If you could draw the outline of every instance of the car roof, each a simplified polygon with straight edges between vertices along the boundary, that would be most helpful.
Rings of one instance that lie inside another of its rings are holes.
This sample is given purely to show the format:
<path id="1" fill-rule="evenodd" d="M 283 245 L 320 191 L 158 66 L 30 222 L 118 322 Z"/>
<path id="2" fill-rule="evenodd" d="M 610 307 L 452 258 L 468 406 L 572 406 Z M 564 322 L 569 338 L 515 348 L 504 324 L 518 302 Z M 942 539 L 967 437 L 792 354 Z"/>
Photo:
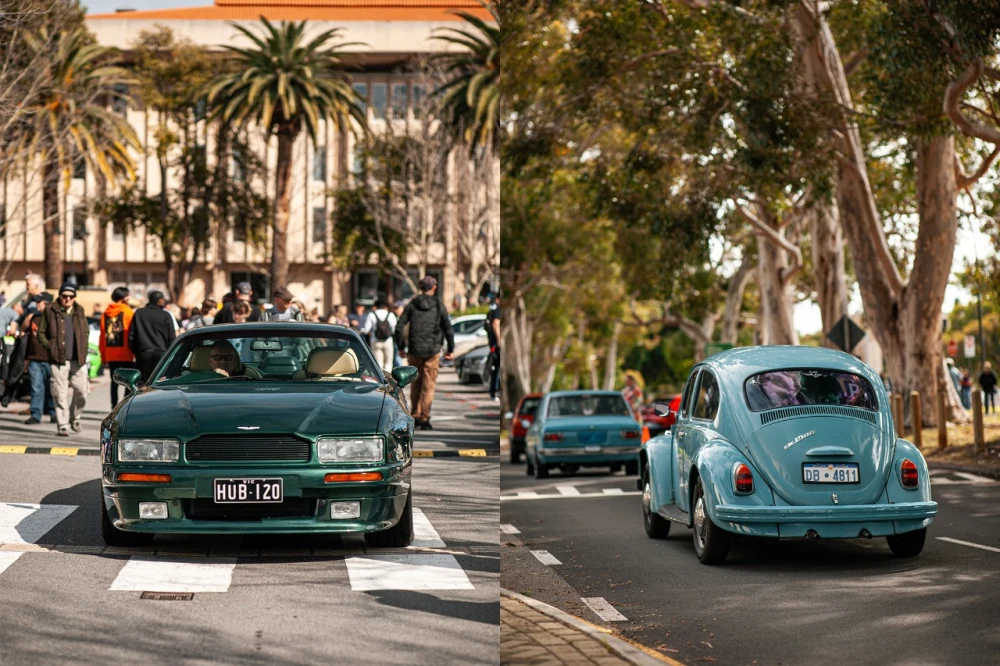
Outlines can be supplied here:
<path id="1" fill-rule="evenodd" d="M 819 347 L 784 345 L 773 345 L 769 346 L 743 347 L 723 351 L 707 358 L 701 365 L 713 369 L 716 374 L 740 383 L 754 374 L 781 369 L 808 368 L 819 368 L 839 370 L 856 373 L 871 380 L 877 380 L 877 375 L 869 366 L 853 355 L 832 349 Z"/>

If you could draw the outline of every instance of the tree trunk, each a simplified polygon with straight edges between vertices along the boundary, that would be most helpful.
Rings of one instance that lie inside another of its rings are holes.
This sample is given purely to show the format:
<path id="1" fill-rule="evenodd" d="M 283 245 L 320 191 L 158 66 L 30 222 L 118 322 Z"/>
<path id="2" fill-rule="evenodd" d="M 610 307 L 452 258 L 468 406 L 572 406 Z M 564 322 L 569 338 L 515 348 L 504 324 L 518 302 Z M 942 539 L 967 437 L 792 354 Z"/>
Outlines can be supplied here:
<path id="1" fill-rule="evenodd" d="M 213 197 L 215 208 L 215 248 L 214 267 L 219 268 L 227 260 L 227 233 L 229 226 L 228 195 L 229 183 L 230 139 L 229 125 L 221 120 L 217 130 L 215 175 L 213 181 Z"/>
<path id="2" fill-rule="evenodd" d="M 836 202 L 832 202 L 825 204 L 820 204 L 808 213 L 812 243 L 813 267 L 817 302 L 820 308 L 823 328 L 820 344 L 827 347 L 834 347 L 833 343 L 827 339 L 825 335 L 841 317 L 847 314 L 848 300 L 846 278 L 843 233 L 841 229 Z"/>
<path id="3" fill-rule="evenodd" d="M 108 223 L 106 217 L 102 215 L 98 219 L 98 231 L 96 241 L 96 269 L 94 279 L 94 285 L 106 285 L 108 281 L 107 260 L 107 239 Z M 102 171 L 96 170 L 95 175 L 97 190 L 97 201 L 104 203 L 107 199 L 108 193 L 108 182 Z"/>
<path id="4" fill-rule="evenodd" d="M 744 248 L 744 256 L 738 269 L 730 279 L 727 289 L 727 295 L 722 321 L 721 342 L 728 344 L 735 345 L 737 341 L 740 315 L 746 286 L 752 276 L 754 263 Z"/>
<path id="5" fill-rule="evenodd" d="M 276 208 L 273 223 L 270 287 L 272 291 L 279 286 L 287 286 L 289 266 L 287 251 L 287 232 L 290 215 L 292 160 L 292 152 L 297 133 L 279 132 L 277 146 L 276 181 L 275 190 Z"/>
<path id="6" fill-rule="evenodd" d="M 793 321 L 793 295 L 791 281 L 786 279 L 785 275 L 790 268 L 787 253 L 766 237 L 758 234 L 759 278 L 758 285 L 764 313 L 765 344 L 776 345 L 798 345 L 798 340 Z"/>
<path id="7" fill-rule="evenodd" d="M 44 270 L 46 286 L 50 289 L 57 289 L 61 286 L 63 278 L 63 238 L 61 220 L 59 212 L 59 191 L 60 169 L 54 155 L 47 155 L 42 163 L 43 173 L 43 211 L 45 242 Z"/>
<path id="8" fill-rule="evenodd" d="M 615 321 L 612 336 L 605 359 L 604 390 L 614 390 L 617 371 L 618 340 L 621 328 L 621 321 Z"/>
<path id="9" fill-rule="evenodd" d="M 550 365 L 545 374 L 545 378 L 540 388 L 541 392 L 546 393 L 551 392 L 553 386 L 557 368 L 565 356 L 571 341 L 567 339 L 560 338 L 552 347 L 550 361 Z"/>

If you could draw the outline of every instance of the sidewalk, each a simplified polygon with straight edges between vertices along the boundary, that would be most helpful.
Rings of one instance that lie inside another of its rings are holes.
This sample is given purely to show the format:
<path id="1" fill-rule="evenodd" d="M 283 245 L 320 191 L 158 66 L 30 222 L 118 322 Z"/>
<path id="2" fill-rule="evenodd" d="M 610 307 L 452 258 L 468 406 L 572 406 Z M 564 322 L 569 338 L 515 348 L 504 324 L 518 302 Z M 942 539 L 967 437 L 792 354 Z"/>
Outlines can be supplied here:
<path id="1" fill-rule="evenodd" d="M 500 662 L 506 665 L 595 665 L 602 666 L 625 665 L 648 666 L 679 663 L 669 658 L 646 651 L 613 635 L 608 631 L 563 612 L 554 607 L 506 590 L 501 590 L 501 623 Z"/>

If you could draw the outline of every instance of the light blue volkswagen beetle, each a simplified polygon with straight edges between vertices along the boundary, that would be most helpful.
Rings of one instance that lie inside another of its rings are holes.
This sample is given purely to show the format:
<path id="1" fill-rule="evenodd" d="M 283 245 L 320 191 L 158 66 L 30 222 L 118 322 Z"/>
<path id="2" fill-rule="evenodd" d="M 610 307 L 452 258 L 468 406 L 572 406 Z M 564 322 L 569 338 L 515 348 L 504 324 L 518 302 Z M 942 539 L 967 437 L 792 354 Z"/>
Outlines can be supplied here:
<path id="1" fill-rule="evenodd" d="M 715 355 L 694 367 L 686 383 L 677 420 L 672 430 L 643 444 L 639 456 L 642 505 L 646 534 L 653 539 L 666 537 L 673 521 L 692 527 L 695 552 L 702 563 L 721 564 L 727 556 L 733 534 L 786 538 L 847 538 L 885 536 L 892 552 L 899 557 L 916 557 L 923 548 L 927 528 L 938 511 L 931 497 L 926 463 L 916 446 L 895 436 L 888 398 L 879 377 L 865 364 L 850 355 L 825 348 L 769 346 L 734 349 Z M 658 404 L 659 413 L 670 408 Z"/>

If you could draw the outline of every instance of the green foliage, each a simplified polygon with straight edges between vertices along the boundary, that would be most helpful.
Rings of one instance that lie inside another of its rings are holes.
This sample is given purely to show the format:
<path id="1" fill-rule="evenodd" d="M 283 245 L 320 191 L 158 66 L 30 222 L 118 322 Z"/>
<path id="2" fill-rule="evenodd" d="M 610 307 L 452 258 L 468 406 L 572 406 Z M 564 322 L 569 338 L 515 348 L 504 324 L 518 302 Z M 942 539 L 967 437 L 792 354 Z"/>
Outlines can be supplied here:
<path id="1" fill-rule="evenodd" d="M 367 206 L 364 190 L 365 185 L 361 184 L 353 188 L 346 188 L 334 192 L 334 208 L 331 218 L 333 222 L 333 253 L 332 258 L 334 265 L 342 269 L 359 264 L 366 264 L 372 256 L 376 257 L 376 263 L 381 265 L 384 259 L 381 255 L 383 246 L 378 240 L 379 227 Z M 405 236 L 392 228 L 383 230 L 382 240 L 389 251 L 399 254 L 406 251 Z"/>

